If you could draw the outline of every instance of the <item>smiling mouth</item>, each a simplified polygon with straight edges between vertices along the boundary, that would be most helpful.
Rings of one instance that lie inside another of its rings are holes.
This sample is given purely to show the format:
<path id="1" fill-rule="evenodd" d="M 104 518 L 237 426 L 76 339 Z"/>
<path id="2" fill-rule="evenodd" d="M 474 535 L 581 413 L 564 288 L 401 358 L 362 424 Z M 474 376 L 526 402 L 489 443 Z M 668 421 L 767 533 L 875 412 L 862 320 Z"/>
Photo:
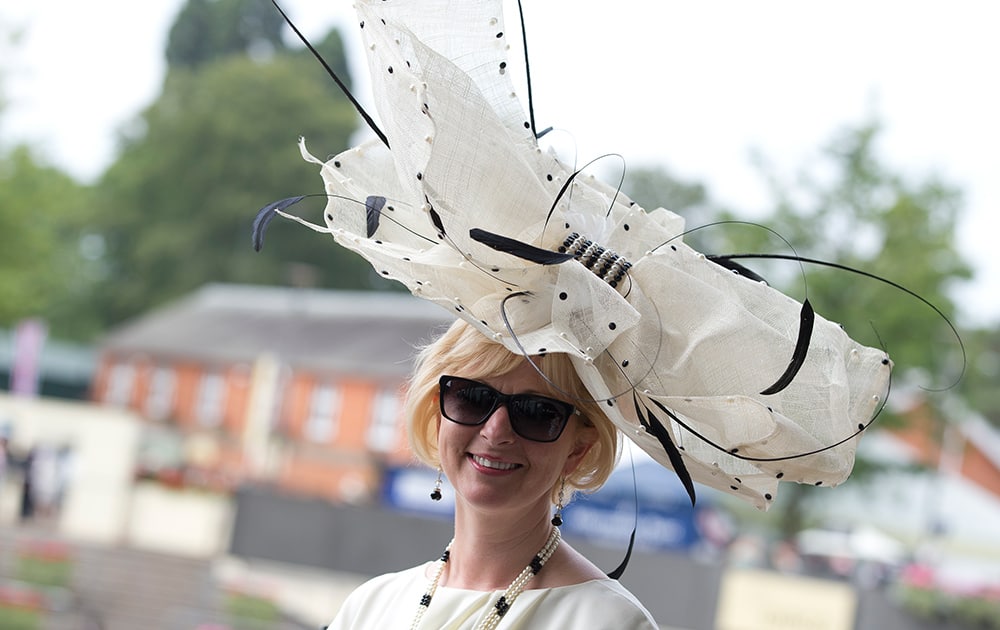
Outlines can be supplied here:
<path id="1" fill-rule="evenodd" d="M 494 470 L 507 471 L 520 467 L 519 464 L 495 461 L 474 454 L 470 454 L 470 458 L 477 464 L 482 467 Z"/>

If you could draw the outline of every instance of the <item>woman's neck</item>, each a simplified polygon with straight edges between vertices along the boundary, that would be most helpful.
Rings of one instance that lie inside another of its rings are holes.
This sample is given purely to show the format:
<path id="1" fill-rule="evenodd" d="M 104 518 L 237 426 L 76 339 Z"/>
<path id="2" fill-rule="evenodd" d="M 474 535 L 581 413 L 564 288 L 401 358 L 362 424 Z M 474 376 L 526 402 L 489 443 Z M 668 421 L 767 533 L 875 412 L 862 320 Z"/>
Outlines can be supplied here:
<path id="1" fill-rule="evenodd" d="M 455 539 L 451 547 L 450 558 L 441 583 L 449 587 L 483 591 L 502 590 L 519 574 L 544 545 L 551 531 L 550 517 L 547 512 L 510 519 L 481 514 L 468 514 L 465 510 L 457 509 L 455 524 Z"/>

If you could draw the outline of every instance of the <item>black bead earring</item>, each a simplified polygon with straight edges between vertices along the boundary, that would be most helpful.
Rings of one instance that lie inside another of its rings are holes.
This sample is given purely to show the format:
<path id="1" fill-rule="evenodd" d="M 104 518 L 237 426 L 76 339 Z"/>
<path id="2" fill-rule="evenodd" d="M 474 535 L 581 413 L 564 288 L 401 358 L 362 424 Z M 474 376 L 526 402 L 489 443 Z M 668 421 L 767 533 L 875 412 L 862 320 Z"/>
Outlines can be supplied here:
<path id="1" fill-rule="evenodd" d="M 441 490 L 442 484 L 442 469 L 439 467 L 436 481 L 433 490 L 430 494 L 430 498 L 435 501 L 440 501 L 442 498 L 442 494 Z"/>
<path id="2" fill-rule="evenodd" d="M 555 512 L 551 520 L 552 525 L 557 527 L 563 525 L 562 512 L 564 506 L 565 492 L 565 477 L 562 479 L 560 489 L 558 495 L 558 500 Z"/>

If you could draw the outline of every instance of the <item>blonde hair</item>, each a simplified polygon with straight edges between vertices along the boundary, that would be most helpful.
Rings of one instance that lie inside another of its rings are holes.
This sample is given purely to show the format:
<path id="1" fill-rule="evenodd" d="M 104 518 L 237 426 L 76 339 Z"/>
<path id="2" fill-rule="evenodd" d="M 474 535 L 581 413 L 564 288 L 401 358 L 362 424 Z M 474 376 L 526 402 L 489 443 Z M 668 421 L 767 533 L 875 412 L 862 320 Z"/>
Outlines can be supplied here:
<path id="1" fill-rule="evenodd" d="M 448 374 L 474 379 L 507 374 L 520 366 L 525 358 L 492 341 L 463 320 L 457 320 L 434 342 L 424 347 L 418 355 L 415 370 L 409 384 L 405 407 L 409 440 L 412 450 L 420 461 L 433 468 L 440 466 L 437 442 L 438 424 L 440 418 L 438 381 L 441 375 Z M 594 491 L 605 483 L 613 470 L 619 455 L 618 431 L 590 395 L 576 373 L 568 356 L 560 353 L 531 357 L 534 363 L 555 387 L 547 387 L 551 396 L 571 402 L 580 413 L 579 420 L 584 426 L 594 427 L 597 438 L 576 469 L 565 478 L 566 502 L 574 491 Z M 554 501 L 562 484 L 557 482 L 550 493 Z"/>

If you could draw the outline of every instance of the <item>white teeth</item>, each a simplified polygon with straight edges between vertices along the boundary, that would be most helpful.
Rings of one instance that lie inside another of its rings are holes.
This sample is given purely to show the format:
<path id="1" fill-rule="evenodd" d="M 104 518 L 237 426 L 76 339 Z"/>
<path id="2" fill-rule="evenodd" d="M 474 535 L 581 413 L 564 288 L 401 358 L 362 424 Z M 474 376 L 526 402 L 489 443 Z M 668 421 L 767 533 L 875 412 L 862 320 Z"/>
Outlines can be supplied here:
<path id="1" fill-rule="evenodd" d="M 472 455 L 472 459 L 478 464 L 484 467 L 499 470 L 510 470 L 518 466 L 512 463 L 508 463 L 492 461 L 476 455 Z"/>

